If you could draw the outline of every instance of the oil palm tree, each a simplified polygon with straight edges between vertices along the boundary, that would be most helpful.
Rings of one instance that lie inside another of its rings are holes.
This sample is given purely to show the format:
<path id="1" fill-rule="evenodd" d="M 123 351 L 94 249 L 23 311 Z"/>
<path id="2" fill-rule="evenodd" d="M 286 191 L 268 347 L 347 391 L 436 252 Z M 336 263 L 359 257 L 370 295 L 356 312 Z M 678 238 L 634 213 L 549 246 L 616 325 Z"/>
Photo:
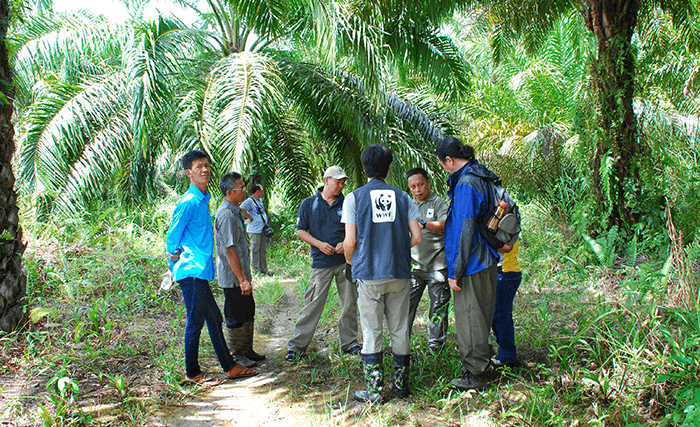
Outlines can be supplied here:
<path id="1" fill-rule="evenodd" d="M 0 5 L 0 55 L 0 85 L 2 97 L 0 101 L 0 252 L 0 276 L 2 280 L 0 284 L 0 329 L 10 333 L 22 316 L 26 291 L 26 277 L 21 269 L 21 261 L 25 246 L 22 242 L 22 230 L 19 223 L 17 200 L 17 195 L 14 188 L 15 180 L 11 162 L 15 147 L 13 138 L 14 132 L 12 123 L 13 103 L 12 75 L 5 42 L 9 19 L 9 4 L 7 0 L 1 0 Z"/>
<path id="2" fill-rule="evenodd" d="M 637 120 L 633 107 L 637 78 L 636 58 L 633 40 L 638 23 L 651 19 L 661 10 L 679 28 L 684 28 L 691 48 L 697 50 L 697 33 L 692 33 L 692 25 L 699 12 L 698 0 L 670 1 L 638 0 L 586 0 L 582 1 L 560 0 L 534 1 L 494 0 L 460 0 L 443 6 L 457 8 L 477 8 L 487 13 L 491 20 L 490 26 L 492 51 L 497 60 L 520 40 L 529 52 L 536 52 L 560 18 L 575 11 L 595 38 L 597 45 L 597 56 L 591 60 L 590 77 L 596 100 L 595 106 L 596 122 L 589 127 L 592 149 L 590 165 L 593 191 L 600 209 L 610 211 L 607 224 L 628 228 L 638 220 L 640 213 L 631 209 L 639 195 L 638 186 L 639 158 L 646 155 L 639 144 Z"/>
<path id="3" fill-rule="evenodd" d="M 119 27 L 92 24 L 86 27 L 75 16 L 59 21 L 36 15 L 27 25 L 37 37 L 25 39 L 17 38 L 13 63 L 22 86 L 19 124 L 22 130 L 19 177 L 24 189 L 37 193 L 37 204 L 45 214 L 70 214 L 86 207 L 89 200 L 118 194 L 127 206 L 155 199 L 166 184 L 172 184 L 175 159 L 192 147 L 203 147 L 213 156 L 215 177 L 232 169 L 266 177 L 268 188 L 279 187 L 293 203 L 309 192 L 327 163 L 340 163 L 360 181 L 359 154 L 364 145 L 381 141 L 407 152 L 407 163 L 431 153 L 425 143 L 450 127 L 426 87 L 441 88 L 440 96 L 454 97 L 466 88 L 465 64 L 450 41 L 433 30 L 412 33 L 396 23 L 393 33 L 388 31 L 379 8 L 356 10 L 353 3 L 289 0 L 277 2 L 208 0 L 201 22 L 192 26 L 163 19 L 153 22 L 130 22 Z M 406 55 L 398 54 L 408 46 L 392 39 L 405 40 L 408 33 L 425 44 Z M 394 83 L 399 75 L 412 86 L 405 88 Z"/>

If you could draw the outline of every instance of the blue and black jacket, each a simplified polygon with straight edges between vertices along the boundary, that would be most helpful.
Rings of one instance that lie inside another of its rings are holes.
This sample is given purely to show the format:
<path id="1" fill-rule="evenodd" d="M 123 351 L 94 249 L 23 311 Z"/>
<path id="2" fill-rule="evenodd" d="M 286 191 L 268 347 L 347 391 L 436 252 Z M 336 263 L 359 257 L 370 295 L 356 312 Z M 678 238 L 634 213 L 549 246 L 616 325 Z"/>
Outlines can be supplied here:
<path id="1" fill-rule="evenodd" d="M 459 170 L 451 175 L 448 180 L 448 194 L 451 202 L 446 221 L 444 233 L 445 239 L 445 250 L 448 267 L 448 278 L 457 279 L 477 273 L 496 263 L 498 259 L 498 253 L 483 240 L 477 223 L 478 219 L 489 211 L 488 183 L 486 179 L 491 180 L 498 179 L 493 173 L 474 159 L 469 162 Z"/>

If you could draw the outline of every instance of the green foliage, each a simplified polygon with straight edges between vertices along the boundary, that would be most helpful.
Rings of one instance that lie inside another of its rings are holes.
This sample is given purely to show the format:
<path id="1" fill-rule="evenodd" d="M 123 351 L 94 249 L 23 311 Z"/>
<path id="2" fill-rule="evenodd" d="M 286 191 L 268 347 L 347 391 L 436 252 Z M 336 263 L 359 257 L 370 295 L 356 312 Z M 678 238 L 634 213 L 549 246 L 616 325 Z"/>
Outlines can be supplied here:
<path id="1" fill-rule="evenodd" d="M 32 195 L 39 219 L 66 218 L 89 209 L 94 201 L 118 201 L 122 210 L 152 203 L 183 185 L 177 165 L 181 155 L 193 148 L 204 148 L 212 157 L 213 182 L 231 169 L 261 178 L 268 190 L 278 189 L 290 203 L 297 205 L 330 163 L 342 164 L 357 183 L 363 180 L 358 154 L 368 143 L 384 141 L 398 150 L 408 145 L 414 148 L 408 160 L 425 162 L 431 151 L 414 150 L 424 144 L 426 133 L 435 140 L 440 128 L 449 128 L 432 95 L 424 96 L 421 81 L 453 98 L 466 88 L 467 69 L 464 60 L 447 35 L 440 34 L 438 20 L 426 26 L 414 20 L 397 19 L 389 8 L 369 6 L 361 14 L 350 4 L 336 8 L 320 3 L 290 0 L 274 2 L 246 1 L 230 5 L 220 0 L 208 2 L 202 20 L 190 26 L 161 18 L 150 23 L 140 19 L 144 2 L 135 7 L 132 20 L 113 27 L 102 20 L 54 14 L 50 8 L 38 8 L 14 28 L 10 43 L 19 96 L 15 102 L 19 141 L 18 177 L 21 190 Z M 406 84 L 395 88 L 391 71 L 400 67 Z"/>

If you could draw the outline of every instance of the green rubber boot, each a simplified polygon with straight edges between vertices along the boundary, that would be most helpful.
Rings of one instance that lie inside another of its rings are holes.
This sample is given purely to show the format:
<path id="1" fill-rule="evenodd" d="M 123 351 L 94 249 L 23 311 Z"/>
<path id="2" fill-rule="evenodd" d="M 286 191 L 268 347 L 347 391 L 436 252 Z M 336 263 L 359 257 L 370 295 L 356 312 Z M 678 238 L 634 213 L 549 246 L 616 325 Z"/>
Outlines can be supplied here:
<path id="1" fill-rule="evenodd" d="M 390 383 L 389 388 L 400 398 L 405 398 L 409 396 L 409 375 L 410 355 L 394 355 L 393 374 L 392 382 Z"/>
<path id="2" fill-rule="evenodd" d="M 382 353 L 381 353 L 365 354 L 361 354 L 367 385 L 367 389 L 353 392 L 353 399 L 359 402 L 375 404 L 383 402 L 381 392 L 384 385 L 383 376 Z"/>

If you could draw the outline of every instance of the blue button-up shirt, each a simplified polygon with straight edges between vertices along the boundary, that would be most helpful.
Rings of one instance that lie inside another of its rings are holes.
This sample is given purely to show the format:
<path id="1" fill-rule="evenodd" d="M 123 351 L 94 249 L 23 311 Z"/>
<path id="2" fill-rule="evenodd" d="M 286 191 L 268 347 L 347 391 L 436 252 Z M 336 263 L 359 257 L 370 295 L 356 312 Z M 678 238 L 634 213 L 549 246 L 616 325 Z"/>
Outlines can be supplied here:
<path id="1" fill-rule="evenodd" d="M 166 251 L 172 254 L 178 249 L 182 250 L 179 259 L 175 262 L 170 262 L 170 269 L 173 275 L 173 281 L 178 281 L 189 277 L 207 280 L 213 280 L 215 271 L 213 257 L 213 228 L 208 203 L 211 197 L 208 192 L 202 193 L 195 185 L 190 185 L 189 189 L 178 203 L 173 213 L 173 220 L 166 239 Z"/>

